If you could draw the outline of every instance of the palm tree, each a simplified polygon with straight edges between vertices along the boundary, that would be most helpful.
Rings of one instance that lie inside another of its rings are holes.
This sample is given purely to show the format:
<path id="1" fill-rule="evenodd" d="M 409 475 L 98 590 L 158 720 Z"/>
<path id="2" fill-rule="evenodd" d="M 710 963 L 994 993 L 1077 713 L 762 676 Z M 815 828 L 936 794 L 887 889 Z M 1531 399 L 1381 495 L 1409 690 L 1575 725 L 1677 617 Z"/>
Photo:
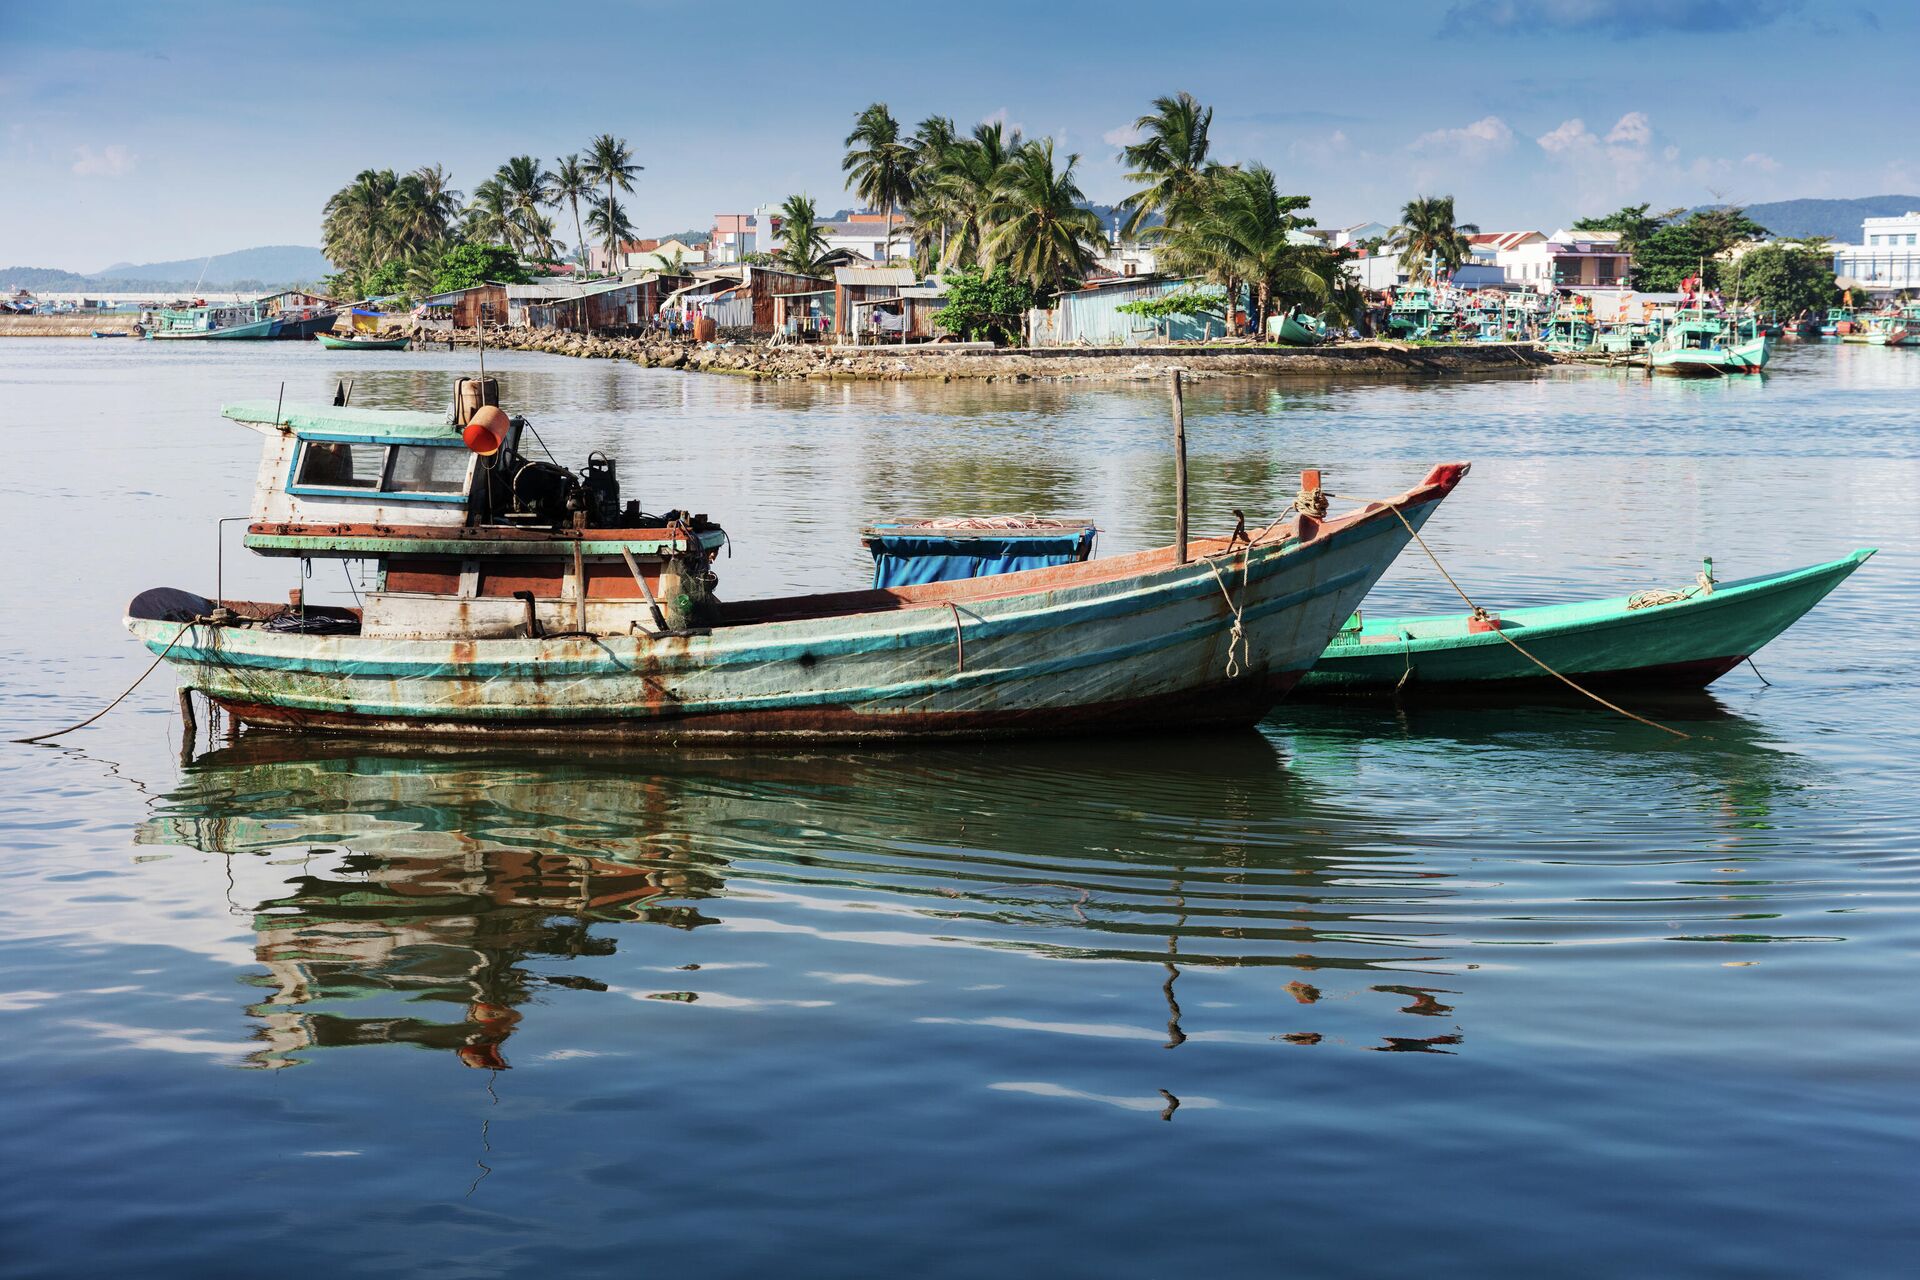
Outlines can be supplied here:
<path id="1" fill-rule="evenodd" d="M 597 229 L 603 231 L 607 249 L 609 270 L 613 269 L 617 240 L 631 234 L 631 228 L 625 226 L 625 217 L 616 210 L 615 191 L 633 191 L 633 179 L 644 167 L 633 162 L 631 151 L 624 139 L 616 139 L 612 134 L 602 134 L 591 140 L 588 150 L 587 170 L 590 178 L 606 190 L 604 210 Z"/>
<path id="2" fill-rule="evenodd" d="M 940 183 L 940 175 L 958 142 L 955 125 L 949 117 L 931 116 L 920 122 L 909 141 L 913 154 L 912 195 L 907 211 L 911 225 L 916 268 L 925 274 L 944 258 L 952 227 L 954 206 Z"/>
<path id="3" fill-rule="evenodd" d="M 1007 128 L 998 121 L 976 125 L 970 138 L 958 141 L 950 148 L 935 182 L 942 199 L 951 209 L 952 233 L 947 250 L 942 256 L 943 265 L 990 265 L 983 262 L 989 212 L 1006 174 L 1009 162 L 1024 148 L 1019 130 Z"/>
<path id="4" fill-rule="evenodd" d="M 787 269 L 802 275 L 816 275 L 827 249 L 824 233 L 818 225 L 815 203 L 802 193 L 788 196 L 781 209 L 781 248 L 776 258 Z"/>
<path id="5" fill-rule="evenodd" d="M 481 182 L 475 189 L 466 210 L 465 233 L 469 239 L 485 243 L 513 244 L 517 237 L 517 229 L 514 218 L 511 193 L 496 176 Z"/>
<path id="6" fill-rule="evenodd" d="M 552 175 L 551 200 L 556 209 L 562 201 L 570 203 L 576 227 L 577 256 L 581 268 L 585 270 L 585 242 L 579 208 L 580 198 L 593 196 L 594 180 L 578 153 L 560 158 Z"/>
<path id="7" fill-rule="evenodd" d="M 408 175 L 417 182 L 419 212 L 422 229 L 430 241 L 444 240 L 448 237 L 458 216 L 463 196 L 461 192 L 451 188 L 449 175 L 443 166 L 437 164 L 418 168 Z"/>
<path id="8" fill-rule="evenodd" d="M 553 175 L 545 171 L 537 158 L 530 156 L 515 156 L 497 170 L 495 177 L 505 190 L 515 231 L 516 245 L 524 254 L 538 239 L 536 229 L 541 217 L 541 207 L 550 203 Z"/>
<path id="9" fill-rule="evenodd" d="M 1257 163 L 1247 168 L 1220 170 L 1184 205 L 1181 219 L 1154 230 L 1165 245 L 1169 265 L 1209 277 L 1227 286 L 1230 307 L 1242 281 L 1253 286 L 1253 332 L 1262 332 L 1271 306 L 1325 301 L 1330 291 L 1326 278 L 1315 269 L 1313 258 L 1326 255 L 1320 246 L 1295 244 L 1291 236 L 1311 222 L 1297 213 L 1309 204 L 1308 197 L 1279 195 L 1273 173 Z"/>
<path id="10" fill-rule="evenodd" d="M 1142 135 L 1138 141 L 1124 148 L 1120 160 L 1132 169 L 1124 176 L 1143 188 L 1126 198 L 1119 207 L 1129 213 L 1123 229 L 1127 236 L 1136 236 L 1149 218 L 1157 213 L 1169 221 L 1176 217 L 1183 203 L 1195 197 L 1208 170 L 1218 167 L 1209 160 L 1212 109 L 1202 107 L 1189 93 L 1181 92 L 1171 97 L 1163 96 L 1154 100 L 1152 113 L 1138 118 L 1134 126 Z"/>
<path id="11" fill-rule="evenodd" d="M 843 171 L 852 174 L 855 192 L 870 206 L 884 206 L 886 214 L 886 239 L 883 255 L 890 262 L 893 219 L 896 206 L 910 201 L 913 196 L 914 149 L 900 140 L 899 126 L 884 103 L 873 103 L 861 113 L 852 132 L 844 140 L 848 149 L 843 159 Z"/>
<path id="12" fill-rule="evenodd" d="M 1099 219 L 1086 207 L 1074 174 L 1080 156 L 1070 153 L 1063 167 L 1056 168 L 1053 139 L 1048 138 L 1024 144 L 1003 169 L 989 216 L 991 228 L 987 235 L 984 256 L 995 264 L 1005 263 L 1013 274 L 1029 283 L 1040 295 L 1049 295 L 1084 275 L 1092 266 L 1101 232 Z"/>
<path id="13" fill-rule="evenodd" d="M 1430 260 L 1450 273 L 1465 263 L 1472 250 L 1466 234 L 1479 231 L 1476 224 L 1455 224 L 1455 201 L 1452 195 L 1437 197 L 1422 196 L 1409 201 L 1402 210 L 1400 225 L 1393 228 L 1389 238 L 1402 246 L 1399 263 L 1413 282 L 1427 279 Z"/>
<path id="14" fill-rule="evenodd" d="M 610 256 L 614 244 L 620 240 L 631 238 L 634 233 L 623 206 L 616 201 L 609 200 L 605 205 L 597 205 L 587 214 L 586 229 L 608 246 Z"/>
<path id="15" fill-rule="evenodd" d="M 323 209 L 323 248 L 330 261 L 355 281 L 390 257 L 395 244 L 390 207 L 399 184 L 393 170 L 364 170 L 348 185 L 330 197 Z"/>

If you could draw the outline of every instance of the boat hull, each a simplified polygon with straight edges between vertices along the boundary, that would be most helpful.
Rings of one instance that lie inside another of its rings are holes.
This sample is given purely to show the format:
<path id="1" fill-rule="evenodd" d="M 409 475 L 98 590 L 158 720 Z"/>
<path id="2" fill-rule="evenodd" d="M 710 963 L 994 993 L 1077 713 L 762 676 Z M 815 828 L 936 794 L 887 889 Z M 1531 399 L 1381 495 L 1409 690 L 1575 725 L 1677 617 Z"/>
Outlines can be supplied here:
<path id="1" fill-rule="evenodd" d="M 1863 549 L 1843 559 L 1790 572 L 1717 585 L 1712 594 L 1696 595 L 1676 603 L 1631 609 L 1626 598 L 1504 612 L 1505 633 L 1552 668 L 1589 686 L 1671 689 L 1703 689 L 1794 624 L 1874 553 Z M 1300 687 L 1304 694 L 1380 694 L 1499 689 L 1519 691 L 1564 686 L 1495 633 L 1467 633 L 1464 616 L 1451 619 L 1393 619 L 1374 621 L 1335 640 Z"/>
<path id="2" fill-rule="evenodd" d="M 339 336 L 329 333 L 320 333 L 315 335 L 322 346 L 331 350 L 406 350 L 411 340 L 406 337 L 375 339 L 351 338 Z"/>
<path id="3" fill-rule="evenodd" d="M 901 589 L 897 606 L 781 620 L 777 601 L 757 607 L 771 620 L 722 625 L 704 633 L 483 640 L 395 639 L 295 634 L 130 616 L 129 628 L 183 676 L 245 723 L 308 729 L 454 737 L 599 737 L 665 740 L 954 738 L 1252 725 L 1293 687 L 1409 539 L 1405 525 L 1382 506 L 1315 528 L 1305 542 L 1287 538 L 1229 552 L 1224 541 L 1196 544 L 1196 561 L 1176 565 L 1171 549 L 977 580 Z M 1399 502 L 1416 527 L 1457 482 L 1463 468 L 1444 468 Z"/>
<path id="4" fill-rule="evenodd" d="M 337 317 L 333 312 L 324 312 L 302 318 L 276 318 L 271 337 L 282 340 L 304 340 L 331 330 L 335 325 Z"/>
<path id="5" fill-rule="evenodd" d="M 1654 371 L 1673 375 L 1707 377 L 1728 374 L 1761 373 L 1771 356 L 1771 339 L 1760 337 L 1730 347 L 1694 348 L 1655 351 L 1649 356 Z"/>
<path id="6" fill-rule="evenodd" d="M 267 339 L 272 337 L 276 321 L 269 319 L 212 330 L 183 329 L 150 331 L 146 336 L 153 340 L 222 340 Z"/>

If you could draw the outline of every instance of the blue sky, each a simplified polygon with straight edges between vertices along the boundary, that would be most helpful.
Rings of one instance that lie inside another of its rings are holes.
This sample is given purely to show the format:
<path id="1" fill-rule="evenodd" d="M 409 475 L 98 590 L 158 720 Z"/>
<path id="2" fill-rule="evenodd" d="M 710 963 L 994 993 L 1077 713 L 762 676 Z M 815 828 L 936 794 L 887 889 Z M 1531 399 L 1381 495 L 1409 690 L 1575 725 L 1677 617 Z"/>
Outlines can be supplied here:
<path id="1" fill-rule="evenodd" d="M 1453 192 L 1463 217 L 1491 229 L 1541 228 L 1645 199 L 1660 205 L 1920 192 L 1920 151 L 1901 124 L 1871 125 L 1874 94 L 1904 95 L 1920 42 L 1920 5 L 1820 0 L 1378 0 L 1364 5 L 1031 0 L 654 3 L 269 3 L 0 2 L 0 263 L 96 270 L 113 262 L 181 258 L 269 243 L 317 244 L 320 205 L 359 169 L 445 163 L 468 190 L 511 153 L 553 158 L 605 130 L 627 137 L 646 170 L 628 208 L 643 234 L 707 225 L 711 214 L 807 191 L 828 209 L 841 204 L 840 141 L 861 106 L 883 99 L 907 125 L 936 112 L 967 124 L 996 115 L 1082 154 L 1082 186 L 1095 201 L 1125 194 L 1116 145 L 1153 96 L 1185 88 L 1216 109 L 1215 148 L 1224 159 L 1264 161 L 1328 223 L 1386 220 L 1413 194 Z"/>

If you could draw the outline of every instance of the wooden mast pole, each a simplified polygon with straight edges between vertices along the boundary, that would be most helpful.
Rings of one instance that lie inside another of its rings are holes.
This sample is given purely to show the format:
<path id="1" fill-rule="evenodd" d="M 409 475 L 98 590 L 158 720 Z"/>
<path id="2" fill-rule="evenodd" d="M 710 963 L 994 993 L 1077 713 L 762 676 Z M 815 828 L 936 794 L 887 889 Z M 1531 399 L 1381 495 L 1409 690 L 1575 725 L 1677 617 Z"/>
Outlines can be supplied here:
<path id="1" fill-rule="evenodd" d="M 1170 387 L 1173 418 L 1176 501 L 1175 542 L 1177 563 L 1184 564 L 1189 561 L 1188 542 L 1188 490 L 1186 441 L 1184 429 L 1184 408 L 1181 370 L 1175 369 L 1170 373 Z"/>

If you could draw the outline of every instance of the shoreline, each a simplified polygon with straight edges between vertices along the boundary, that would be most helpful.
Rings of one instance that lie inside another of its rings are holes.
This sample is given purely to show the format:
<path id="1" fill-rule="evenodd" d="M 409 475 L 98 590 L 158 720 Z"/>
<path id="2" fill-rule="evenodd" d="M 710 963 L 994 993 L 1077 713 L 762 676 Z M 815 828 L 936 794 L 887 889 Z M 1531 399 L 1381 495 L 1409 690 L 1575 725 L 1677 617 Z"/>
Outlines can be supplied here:
<path id="1" fill-rule="evenodd" d="M 1248 346 L 1242 347 L 1030 348 L 984 349 L 935 344 L 894 347 L 847 347 L 739 342 L 728 345 L 704 345 L 658 337 L 614 338 L 547 330 L 489 330 L 488 347 L 594 359 L 626 359 L 638 365 L 777 381 L 951 381 L 1125 380 L 1161 376 L 1176 368 L 1195 378 L 1254 375 L 1347 373 L 1387 375 L 1530 371 L 1559 364 L 1557 357 L 1532 344 L 1485 343 L 1423 346 L 1377 341 L 1351 341 L 1323 347 Z M 415 337 L 419 344 L 477 345 L 476 333 L 469 330 L 443 336 Z"/>
<path id="2" fill-rule="evenodd" d="M 981 348 L 951 344 L 919 344 L 901 347 L 849 347 L 744 341 L 711 346 L 661 337 L 606 337 L 551 330 L 489 329 L 487 347 L 595 359 L 624 359 L 641 366 L 777 381 L 998 381 L 1123 380 L 1159 377 L 1177 367 L 1194 379 L 1254 375 L 1354 375 L 1391 376 L 1530 371 L 1565 362 L 1533 344 L 1483 343 L 1424 346 L 1377 340 L 1348 341 L 1322 347 L 1157 345 L 1126 348 Z M 0 316 L 0 337 L 88 338 L 93 330 L 131 322 L 129 316 L 72 314 L 56 316 Z M 418 347 L 478 345 L 475 330 L 442 335 L 413 334 Z"/>

